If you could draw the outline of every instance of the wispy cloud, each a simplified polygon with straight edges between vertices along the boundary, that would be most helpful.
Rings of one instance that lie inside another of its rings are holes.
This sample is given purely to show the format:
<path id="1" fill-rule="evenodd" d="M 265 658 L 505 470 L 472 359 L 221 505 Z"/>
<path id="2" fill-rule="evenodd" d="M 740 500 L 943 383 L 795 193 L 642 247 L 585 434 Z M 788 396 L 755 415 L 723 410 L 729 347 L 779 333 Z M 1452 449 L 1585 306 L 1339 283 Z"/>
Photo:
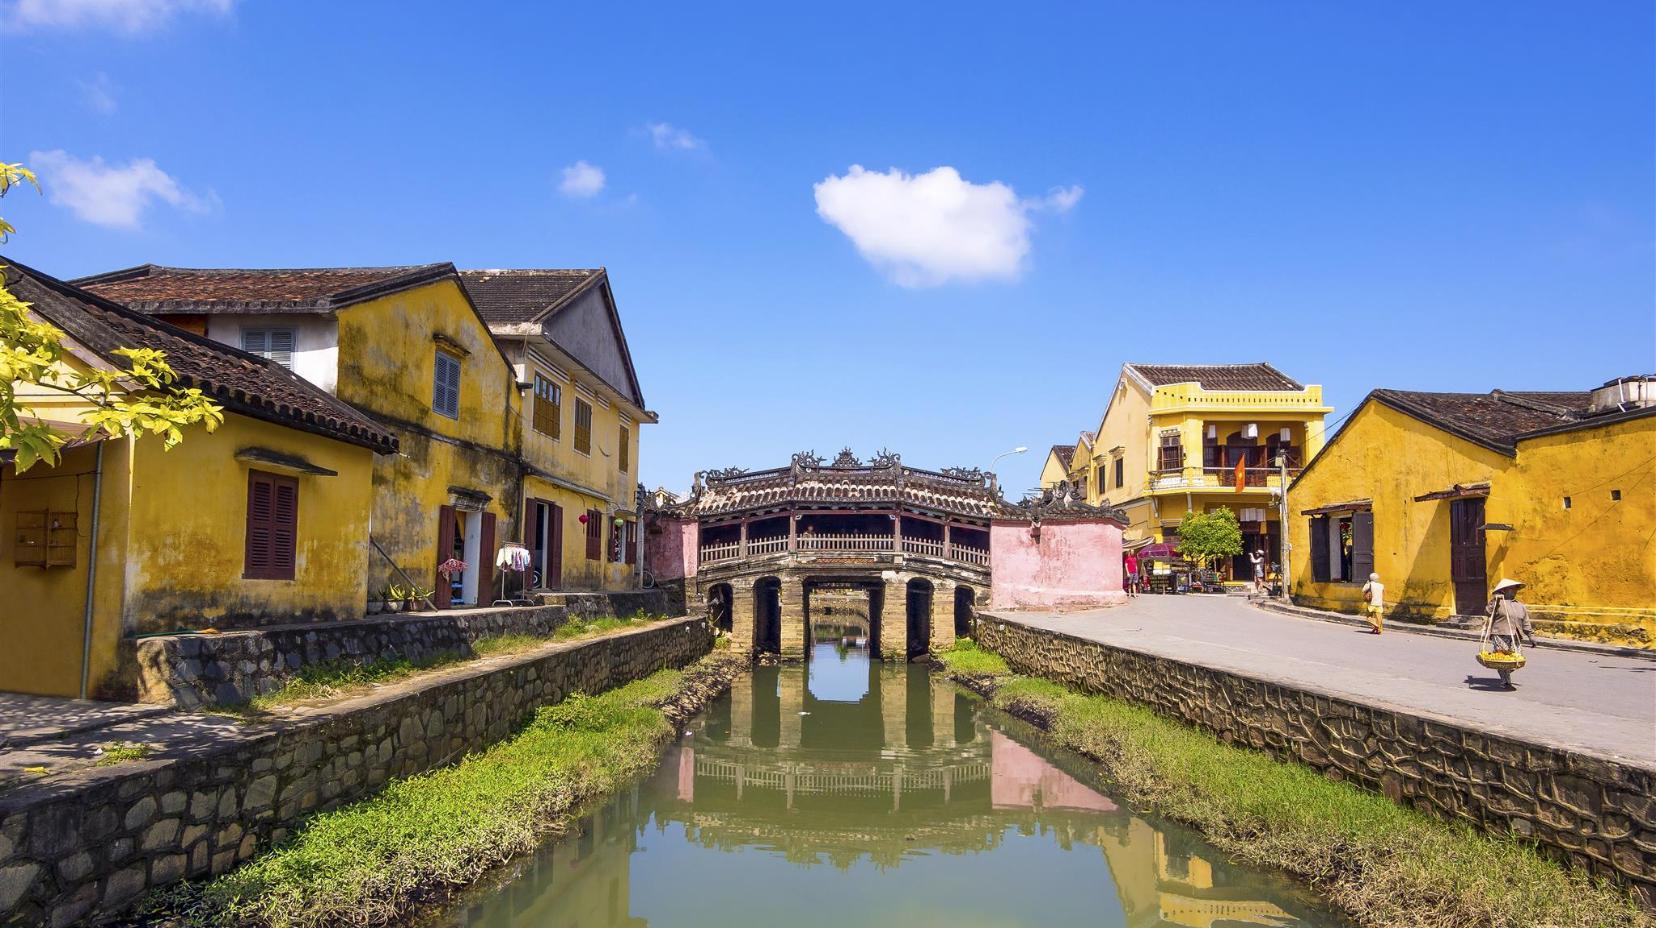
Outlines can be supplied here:
<path id="1" fill-rule="evenodd" d="M 706 148 L 706 142 L 686 130 L 661 121 L 646 124 L 645 129 L 655 147 L 661 150 L 700 150 Z"/>
<path id="2" fill-rule="evenodd" d="M 1011 186 L 1001 182 L 973 183 L 964 179 L 954 167 L 944 166 L 913 176 L 897 169 L 877 173 L 854 164 L 844 176 L 830 176 L 813 186 L 819 216 L 848 236 L 863 257 L 902 287 L 928 287 L 953 282 L 1017 279 L 1023 273 L 1031 246 L 1031 211 L 1065 212 L 1077 205 L 1083 194 L 1082 187 L 1055 188 L 1044 197 L 1021 200 Z"/>
<path id="3" fill-rule="evenodd" d="M 148 158 L 135 159 L 123 165 L 108 164 L 99 155 L 85 161 L 62 150 L 30 152 L 29 164 L 39 175 L 51 203 L 68 208 L 81 220 L 109 228 L 134 229 L 140 226 L 145 212 L 154 203 L 158 202 L 189 212 L 208 212 L 217 201 L 213 196 L 202 197 L 190 192 Z"/>
<path id="4" fill-rule="evenodd" d="M 604 189 L 607 177 L 601 168 L 582 160 L 562 169 L 559 191 L 566 196 L 573 198 L 592 198 Z"/>
<path id="5" fill-rule="evenodd" d="M 113 114 L 118 108 L 115 85 L 105 72 L 99 71 L 90 78 L 78 82 L 87 105 L 96 112 L 105 115 Z"/>
<path id="6" fill-rule="evenodd" d="M 13 29 L 102 27 L 130 33 L 149 32 L 182 13 L 201 12 L 223 16 L 231 12 L 237 0 L 7 0 L 0 9 L 0 22 Z"/>

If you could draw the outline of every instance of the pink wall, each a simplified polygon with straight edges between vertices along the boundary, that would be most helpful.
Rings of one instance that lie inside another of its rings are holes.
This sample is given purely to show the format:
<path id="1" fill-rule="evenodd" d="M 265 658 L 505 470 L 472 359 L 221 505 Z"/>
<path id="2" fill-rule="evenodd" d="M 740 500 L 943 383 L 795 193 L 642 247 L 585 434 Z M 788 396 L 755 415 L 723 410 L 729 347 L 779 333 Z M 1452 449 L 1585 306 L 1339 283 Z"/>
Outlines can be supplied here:
<path id="1" fill-rule="evenodd" d="M 1122 568 L 1122 531 L 1116 523 L 1102 518 L 1082 521 L 1047 522 L 1041 526 L 1039 539 L 1032 538 L 1028 522 L 995 522 L 990 529 L 991 579 L 991 608 L 1012 609 L 1082 608 L 1117 603 L 1124 600 Z"/>
<path id="2" fill-rule="evenodd" d="M 645 565 L 657 581 L 672 580 L 695 576 L 699 544 L 699 525 L 696 521 L 656 515 L 649 517 L 646 527 Z"/>

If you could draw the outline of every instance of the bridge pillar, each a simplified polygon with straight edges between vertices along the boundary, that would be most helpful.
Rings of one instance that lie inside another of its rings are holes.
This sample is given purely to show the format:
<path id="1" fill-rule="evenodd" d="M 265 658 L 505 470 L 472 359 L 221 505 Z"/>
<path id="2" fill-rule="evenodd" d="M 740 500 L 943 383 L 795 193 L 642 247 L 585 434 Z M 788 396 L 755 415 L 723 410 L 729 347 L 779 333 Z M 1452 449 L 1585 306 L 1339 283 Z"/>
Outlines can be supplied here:
<path id="1" fill-rule="evenodd" d="M 731 641 L 732 649 L 741 654 L 751 654 L 754 647 L 755 605 L 754 598 L 754 580 L 750 578 L 730 580 L 731 594 Z"/>
<path id="2" fill-rule="evenodd" d="M 930 638 L 930 650 L 934 653 L 952 647 L 955 639 L 954 632 L 954 619 L 955 581 L 946 579 L 932 579 L 934 589 L 931 605 Z"/>
<path id="3" fill-rule="evenodd" d="M 752 728 L 754 708 L 753 703 L 753 686 L 732 686 L 729 691 L 730 704 L 730 729 L 729 744 L 735 747 L 747 747 L 752 745 Z"/>
<path id="4" fill-rule="evenodd" d="M 782 667 L 779 675 L 780 717 L 779 747 L 783 749 L 798 749 L 802 742 L 802 730 L 808 669 L 802 666 Z"/>
<path id="5" fill-rule="evenodd" d="M 907 587 L 908 575 L 900 573 L 889 573 L 884 575 L 883 600 L 880 619 L 880 653 L 883 660 L 900 663 L 906 662 L 908 653 L 907 619 L 908 592 Z"/>
<path id="6" fill-rule="evenodd" d="M 783 657 L 789 659 L 803 659 L 805 655 L 807 636 L 806 594 L 803 578 L 784 575 L 781 579 L 780 604 L 780 650 Z"/>
<path id="7" fill-rule="evenodd" d="M 930 704 L 932 719 L 933 745 L 939 747 L 951 747 L 956 744 L 955 733 L 955 710 L 956 693 L 954 684 L 940 675 L 934 675 L 930 680 Z"/>

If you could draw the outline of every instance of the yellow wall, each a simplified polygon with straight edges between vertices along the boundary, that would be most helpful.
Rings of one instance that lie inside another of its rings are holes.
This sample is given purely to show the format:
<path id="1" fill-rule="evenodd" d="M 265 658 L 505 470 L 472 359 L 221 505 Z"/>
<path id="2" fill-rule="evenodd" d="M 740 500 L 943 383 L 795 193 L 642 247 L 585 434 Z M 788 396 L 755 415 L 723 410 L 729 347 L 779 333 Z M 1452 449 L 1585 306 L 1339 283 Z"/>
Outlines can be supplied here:
<path id="1" fill-rule="evenodd" d="M 1050 451 L 1043 465 L 1040 477 L 1040 486 L 1044 488 L 1050 488 L 1055 486 L 1061 481 L 1069 477 L 1068 471 L 1055 451 Z"/>
<path id="2" fill-rule="evenodd" d="M 336 395 L 389 424 L 398 435 L 401 453 L 382 457 L 375 465 L 372 536 L 414 582 L 431 588 L 440 584 L 436 574 L 439 507 L 452 503 L 454 486 L 488 494 L 487 511 L 496 514 L 496 542 L 517 538 L 522 489 L 515 457 L 520 440 L 519 411 L 522 403 L 513 372 L 495 346 L 492 337 L 455 281 L 445 280 L 347 307 L 339 312 L 339 373 Z M 439 345 L 435 334 L 462 348 L 459 417 L 452 418 L 432 410 L 435 358 Z M 403 582 L 390 563 L 370 548 L 365 554 L 371 591 Z M 483 554 L 492 567 L 494 551 Z"/>

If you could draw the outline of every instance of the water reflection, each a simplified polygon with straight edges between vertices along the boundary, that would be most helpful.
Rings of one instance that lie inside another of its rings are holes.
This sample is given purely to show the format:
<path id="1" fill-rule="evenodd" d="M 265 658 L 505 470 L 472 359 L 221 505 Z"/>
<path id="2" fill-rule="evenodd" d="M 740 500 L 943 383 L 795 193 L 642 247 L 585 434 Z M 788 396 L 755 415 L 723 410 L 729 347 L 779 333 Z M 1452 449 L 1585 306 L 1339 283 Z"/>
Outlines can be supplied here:
<path id="1" fill-rule="evenodd" d="M 883 664 L 834 643 L 821 643 L 808 665 L 760 669 L 709 710 L 667 754 L 656 774 L 581 823 L 579 834 L 545 849 L 444 922 L 491 928 L 542 926 L 886 925 L 1015 926 L 1027 925 L 1210 926 L 1333 926 L 1286 884 L 1237 868 L 1189 833 L 1135 816 L 1095 788 L 1086 765 L 1044 747 L 1019 723 L 990 716 L 950 684 L 919 667 Z"/>

